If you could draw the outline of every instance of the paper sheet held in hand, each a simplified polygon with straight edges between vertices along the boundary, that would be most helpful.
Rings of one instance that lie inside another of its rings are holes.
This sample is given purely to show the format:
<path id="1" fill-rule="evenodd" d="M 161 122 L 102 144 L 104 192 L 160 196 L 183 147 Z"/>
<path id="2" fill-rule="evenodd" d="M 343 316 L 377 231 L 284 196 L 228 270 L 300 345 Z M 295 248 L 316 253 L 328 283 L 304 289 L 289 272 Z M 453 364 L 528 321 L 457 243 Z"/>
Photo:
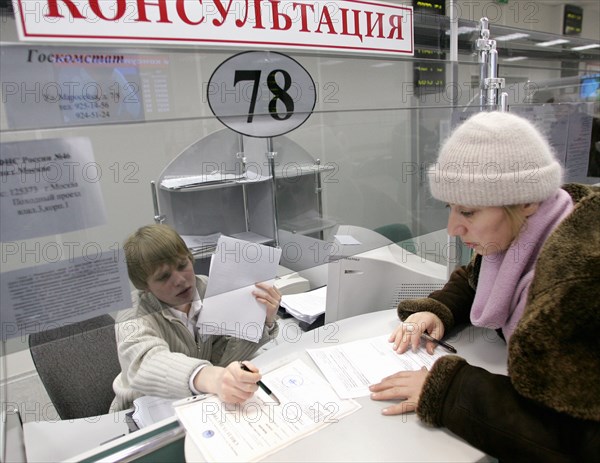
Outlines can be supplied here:
<path id="1" fill-rule="evenodd" d="M 257 301 L 251 293 L 257 290 L 255 283 L 265 282 L 272 284 L 276 275 L 281 254 L 281 249 L 220 235 L 215 253 L 212 257 L 208 283 L 197 325 L 201 335 L 228 335 L 258 343 L 262 336 L 266 315 L 266 307 Z"/>

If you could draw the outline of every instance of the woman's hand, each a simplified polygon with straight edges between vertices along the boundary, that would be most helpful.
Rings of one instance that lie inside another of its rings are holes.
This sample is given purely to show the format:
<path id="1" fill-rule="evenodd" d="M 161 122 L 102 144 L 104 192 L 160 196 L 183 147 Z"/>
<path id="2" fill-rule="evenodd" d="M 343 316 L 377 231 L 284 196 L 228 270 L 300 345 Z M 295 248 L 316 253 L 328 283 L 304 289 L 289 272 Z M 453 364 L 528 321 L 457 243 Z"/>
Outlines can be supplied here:
<path id="1" fill-rule="evenodd" d="M 258 388 L 257 383 L 261 378 L 257 368 L 249 362 L 244 363 L 251 371 L 246 371 L 241 368 L 241 363 L 236 361 L 231 363 L 224 368 L 210 365 L 202 368 L 194 380 L 194 385 L 197 390 L 209 393 L 217 394 L 220 399 L 226 403 L 242 403 L 252 396 Z"/>
<path id="2" fill-rule="evenodd" d="M 424 366 L 421 370 L 413 371 L 402 371 L 385 378 L 379 383 L 370 386 L 371 395 L 371 399 L 376 400 L 401 400 L 401 402 L 385 408 L 381 411 L 385 415 L 394 415 L 406 413 L 416 410 L 420 396 L 428 371 Z"/>
<path id="3" fill-rule="evenodd" d="M 262 291 L 253 291 L 253 294 L 258 302 L 263 303 L 266 307 L 266 323 L 270 326 L 274 323 L 281 300 L 281 295 L 279 291 L 275 286 L 269 285 L 266 283 L 258 283 L 254 285 Z"/>
<path id="4" fill-rule="evenodd" d="M 392 332 L 388 340 L 393 343 L 393 349 L 399 354 L 406 352 L 410 347 L 415 353 L 419 347 L 422 333 L 426 332 L 434 338 L 441 339 L 444 334 L 444 328 L 443 324 L 438 316 L 430 312 L 418 312 L 411 315 Z M 430 341 L 426 342 L 426 349 L 429 354 L 433 354 L 436 344 Z"/>

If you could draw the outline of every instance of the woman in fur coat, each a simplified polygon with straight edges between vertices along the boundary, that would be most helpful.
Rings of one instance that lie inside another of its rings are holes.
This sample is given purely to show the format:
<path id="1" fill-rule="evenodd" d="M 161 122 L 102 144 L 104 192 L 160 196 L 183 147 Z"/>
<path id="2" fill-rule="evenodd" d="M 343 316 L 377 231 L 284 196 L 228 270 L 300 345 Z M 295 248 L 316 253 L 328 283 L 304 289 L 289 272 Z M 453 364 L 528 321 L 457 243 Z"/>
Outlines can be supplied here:
<path id="1" fill-rule="evenodd" d="M 393 401 L 382 413 L 392 415 L 414 411 L 428 425 L 447 428 L 481 450 L 503 461 L 596 461 L 600 456 L 600 188 L 574 184 L 561 187 L 562 171 L 548 143 L 533 125 L 523 118 L 508 113 L 484 112 L 472 117 L 458 128 L 442 147 L 437 162 L 428 172 L 432 196 L 449 204 L 448 232 L 474 251 L 470 265 L 457 269 L 443 288 L 426 298 L 404 301 L 397 307 L 401 323 L 389 337 L 398 354 L 418 348 L 423 331 L 439 340 L 455 326 L 465 323 L 496 329 L 508 346 L 508 376 L 494 374 L 469 364 L 459 356 L 450 355 L 440 358 L 429 371 L 399 372 L 370 387 L 373 400 Z M 431 353 L 436 345 L 429 341 L 425 348 Z"/>

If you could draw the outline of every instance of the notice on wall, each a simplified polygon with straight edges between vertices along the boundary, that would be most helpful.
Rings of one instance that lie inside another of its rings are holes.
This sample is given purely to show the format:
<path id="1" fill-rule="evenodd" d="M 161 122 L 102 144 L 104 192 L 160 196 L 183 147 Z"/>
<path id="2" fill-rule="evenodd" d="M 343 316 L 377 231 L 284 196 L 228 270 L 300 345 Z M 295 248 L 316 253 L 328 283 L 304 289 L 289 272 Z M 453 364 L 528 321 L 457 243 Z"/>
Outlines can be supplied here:
<path id="1" fill-rule="evenodd" d="M 0 143 L 0 238 L 2 242 L 25 240 L 44 236 L 75 231 L 101 225 L 108 222 L 99 183 L 102 171 L 94 160 L 92 146 L 89 138 L 75 137 L 64 139 L 35 140 L 18 142 Z"/>
<path id="2" fill-rule="evenodd" d="M 511 112 L 527 119 L 536 125 L 542 132 L 548 141 L 558 161 L 564 166 L 566 165 L 566 160 L 567 140 L 569 128 L 569 116 L 560 114 L 554 105 L 546 104 L 548 105 L 534 105 L 511 108 Z"/>
<path id="3" fill-rule="evenodd" d="M 556 158 L 565 169 L 565 182 L 586 182 L 589 160 L 589 154 L 591 139 L 592 117 L 585 112 L 582 104 L 547 104 L 543 105 L 518 106 L 511 109 L 511 113 L 518 115 L 529 120 L 544 134 L 552 149 Z M 453 111 L 452 116 L 452 129 L 456 127 L 473 115 L 480 111 L 477 107 L 466 111 Z"/>
<path id="4" fill-rule="evenodd" d="M 170 101 L 169 58 L 165 55 L 148 54 L 144 55 L 125 53 L 118 49 L 103 49 L 72 47 L 19 46 L 5 46 L 0 53 L 0 75 L 2 83 L 2 96 L 6 111 L 8 127 L 12 129 L 59 127 L 142 121 L 149 117 L 163 116 L 171 110 Z"/>
<path id="5" fill-rule="evenodd" d="M 569 130 L 566 155 L 566 180 L 570 182 L 585 182 L 588 172 L 592 127 L 593 120 L 592 116 L 580 111 L 574 111 L 570 114 L 569 121 Z"/>
<path id="6" fill-rule="evenodd" d="M 584 112 L 584 107 L 580 104 L 562 103 L 564 104 L 549 104 L 540 106 L 522 107 L 515 108 L 513 112 L 526 118 L 540 128 L 548 140 L 558 160 L 565 168 L 565 182 L 586 181 L 589 159 L 589 152 L 591 140 L 592 117 Z"/>
<path id="7" fill-rule="evenodd" d="M 66 324 L 80 321 L 114 311 L 131 307 L 131 299 L 125 262 L 123 258 L 119 257 L 120 251 L 108 251 L 33 267 L 0 273 L 0 288 L 2 340 L 58 327 Z"/>

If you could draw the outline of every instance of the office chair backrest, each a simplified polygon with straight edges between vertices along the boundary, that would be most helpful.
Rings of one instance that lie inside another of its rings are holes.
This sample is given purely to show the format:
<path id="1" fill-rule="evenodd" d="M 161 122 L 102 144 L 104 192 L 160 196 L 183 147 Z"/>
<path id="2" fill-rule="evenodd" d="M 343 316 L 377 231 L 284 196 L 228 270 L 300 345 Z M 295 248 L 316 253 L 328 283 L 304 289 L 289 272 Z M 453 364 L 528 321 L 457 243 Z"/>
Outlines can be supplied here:
<path id="1" fill-rule="evenodd" d="M 413 238 L 412 233 L 410 229 L 407 225 L 399 223 L 390 224 L 384 225 L 374 229 L 378 233 L 384 236 L 393 242 L 398 244 L 405 249 L 411 252 L 414 252 L 414 245 L 411 239 Z"/>
<path id="2" fill-rule="evenodd" d="M 107 314 L 92 319 L 33 334 L 29 339 L 30 351 L 39 376 L 60 418 L 64 420 L 107 414 L 114 396 L 112 382 L 121 370 L 118 358 L 113 318 Z"/>

